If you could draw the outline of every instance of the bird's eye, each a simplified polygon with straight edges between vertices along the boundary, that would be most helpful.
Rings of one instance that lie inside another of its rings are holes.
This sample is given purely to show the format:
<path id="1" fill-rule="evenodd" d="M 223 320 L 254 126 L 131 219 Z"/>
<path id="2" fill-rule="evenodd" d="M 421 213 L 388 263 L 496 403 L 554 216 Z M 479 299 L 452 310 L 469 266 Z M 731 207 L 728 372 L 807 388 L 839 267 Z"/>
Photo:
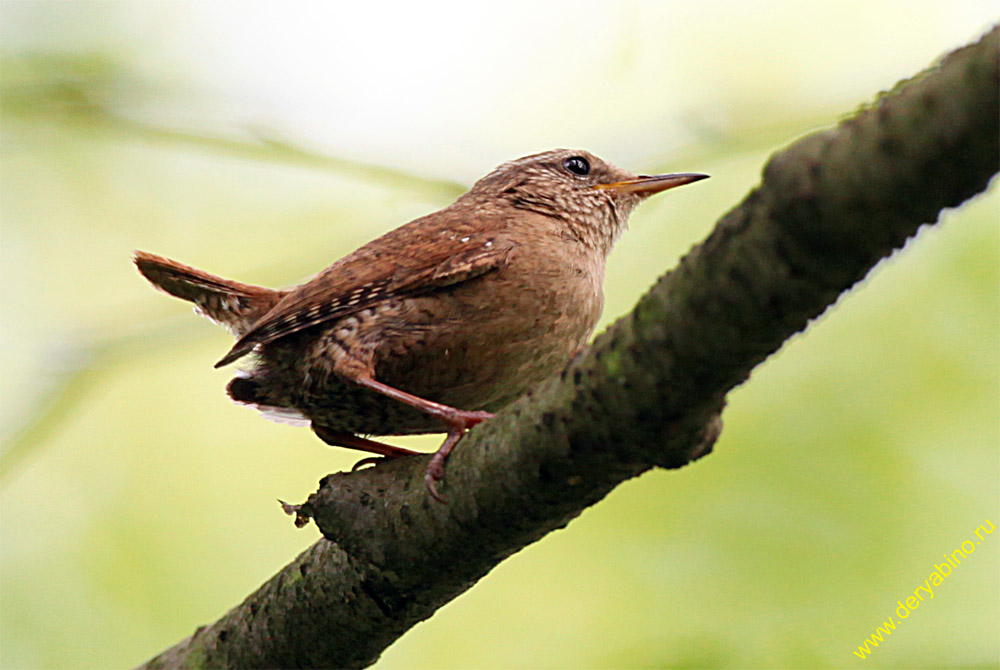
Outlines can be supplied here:
<path id="1" fill-rule="evenodd" d="M 580 156 L 574 156 L 565 160 L 564 165 L 566 169 L 574 174 L 581 176 L 585 176 L 589 174 L 591 168 L 589 162 L 584 158 Z"/>

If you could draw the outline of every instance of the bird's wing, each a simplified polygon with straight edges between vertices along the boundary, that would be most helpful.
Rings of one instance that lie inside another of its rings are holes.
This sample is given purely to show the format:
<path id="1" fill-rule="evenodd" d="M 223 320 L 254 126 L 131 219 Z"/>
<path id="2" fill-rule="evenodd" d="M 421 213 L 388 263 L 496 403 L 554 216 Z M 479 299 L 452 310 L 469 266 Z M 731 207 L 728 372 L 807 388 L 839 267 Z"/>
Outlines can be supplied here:
<path id="1" fill-rule="evenodd" d="M 418 219 L 367 244 L 334 264 L 312 280 L 291 291 L 244 334 L 215 366 L 222 367 L 245 355 L 258 346 L 321 323 L 356 313 L 388 298 L 427 293 L 475 278 L 504 265 L 513 246 L 511 242 L 500 239 L 494 234 L 475 230 L 467 224 L 459 223 L 444 230 L 437 226 L 420 226 L 423 220 Z"/>

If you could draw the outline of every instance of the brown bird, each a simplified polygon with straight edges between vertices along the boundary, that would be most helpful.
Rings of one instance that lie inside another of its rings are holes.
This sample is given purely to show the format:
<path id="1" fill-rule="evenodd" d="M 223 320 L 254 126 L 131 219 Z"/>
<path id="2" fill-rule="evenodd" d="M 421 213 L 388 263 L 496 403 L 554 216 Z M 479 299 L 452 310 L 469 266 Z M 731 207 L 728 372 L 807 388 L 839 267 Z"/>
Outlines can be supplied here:
<path id="1" fill-rule="evenodd" d="M 532 155 L 499 166 L 448 207 L 408 223 L 364 245 L 297 288 L 277 290 L 227 280 L 152 254 L 136 251 L 135 262 L 140 272 L 160 290 L 194 303 L 198 312 L 230 330 L 238 340 L 216 368 L 254 353 L 253 361 L 227 385 L 229 397 L 278 417 L 304 419 L 324 442 L 389 457 L 415 454 L 410 450 L 376 442 L 360 435 L 407 435 L 447 431 L 447 437 L 428 465 L 425 481 L 436 499 L 446 459 L 467 429 L 485 420 L 564 365 L 586 343 L 602 311 L 605 261 L 635 206 L 649 195 L 708 177 L 695 173 L 636 176 L 583 151 L 561 149 Z"/>

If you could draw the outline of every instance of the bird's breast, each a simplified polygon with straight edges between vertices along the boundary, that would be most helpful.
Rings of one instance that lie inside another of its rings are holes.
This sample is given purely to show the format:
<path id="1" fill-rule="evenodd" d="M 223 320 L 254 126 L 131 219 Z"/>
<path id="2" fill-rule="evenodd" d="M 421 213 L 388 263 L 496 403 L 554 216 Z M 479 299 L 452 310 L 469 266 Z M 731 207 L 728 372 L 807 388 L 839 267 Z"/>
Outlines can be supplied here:
<path id="1" fill-rule="evenodd" d="M 528 388 L 561 369 L 586 342 L 603 308 L 603 265 L 597 267 L 580 257 L 550 258 L 539 264 L 537 253 L 528 262 L 514 250 L 505 266 L 476 279 L 427 295 L 404 299 L 396 318 L 381 324 L 375 374 L 383 382 L 462 409 L 497 409 L 524 393 Z"/>

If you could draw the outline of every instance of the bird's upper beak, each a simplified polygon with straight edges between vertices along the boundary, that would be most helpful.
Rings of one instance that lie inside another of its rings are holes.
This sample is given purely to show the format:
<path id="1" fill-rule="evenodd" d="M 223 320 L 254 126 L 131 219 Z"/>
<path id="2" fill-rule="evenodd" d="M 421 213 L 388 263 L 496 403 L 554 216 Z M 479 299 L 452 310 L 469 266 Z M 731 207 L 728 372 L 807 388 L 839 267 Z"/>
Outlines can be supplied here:
<path id="1" fill-rule="evenodd" d="M 607 189 L 619 192 L 635 193 L 647 196 L 669 189 L 708 178 L 709 175 L 697 173 L 677 173 L 648 176 L 642 175 L 636 178 L 616 182 L 594 185 L 594 189 Z"/>

